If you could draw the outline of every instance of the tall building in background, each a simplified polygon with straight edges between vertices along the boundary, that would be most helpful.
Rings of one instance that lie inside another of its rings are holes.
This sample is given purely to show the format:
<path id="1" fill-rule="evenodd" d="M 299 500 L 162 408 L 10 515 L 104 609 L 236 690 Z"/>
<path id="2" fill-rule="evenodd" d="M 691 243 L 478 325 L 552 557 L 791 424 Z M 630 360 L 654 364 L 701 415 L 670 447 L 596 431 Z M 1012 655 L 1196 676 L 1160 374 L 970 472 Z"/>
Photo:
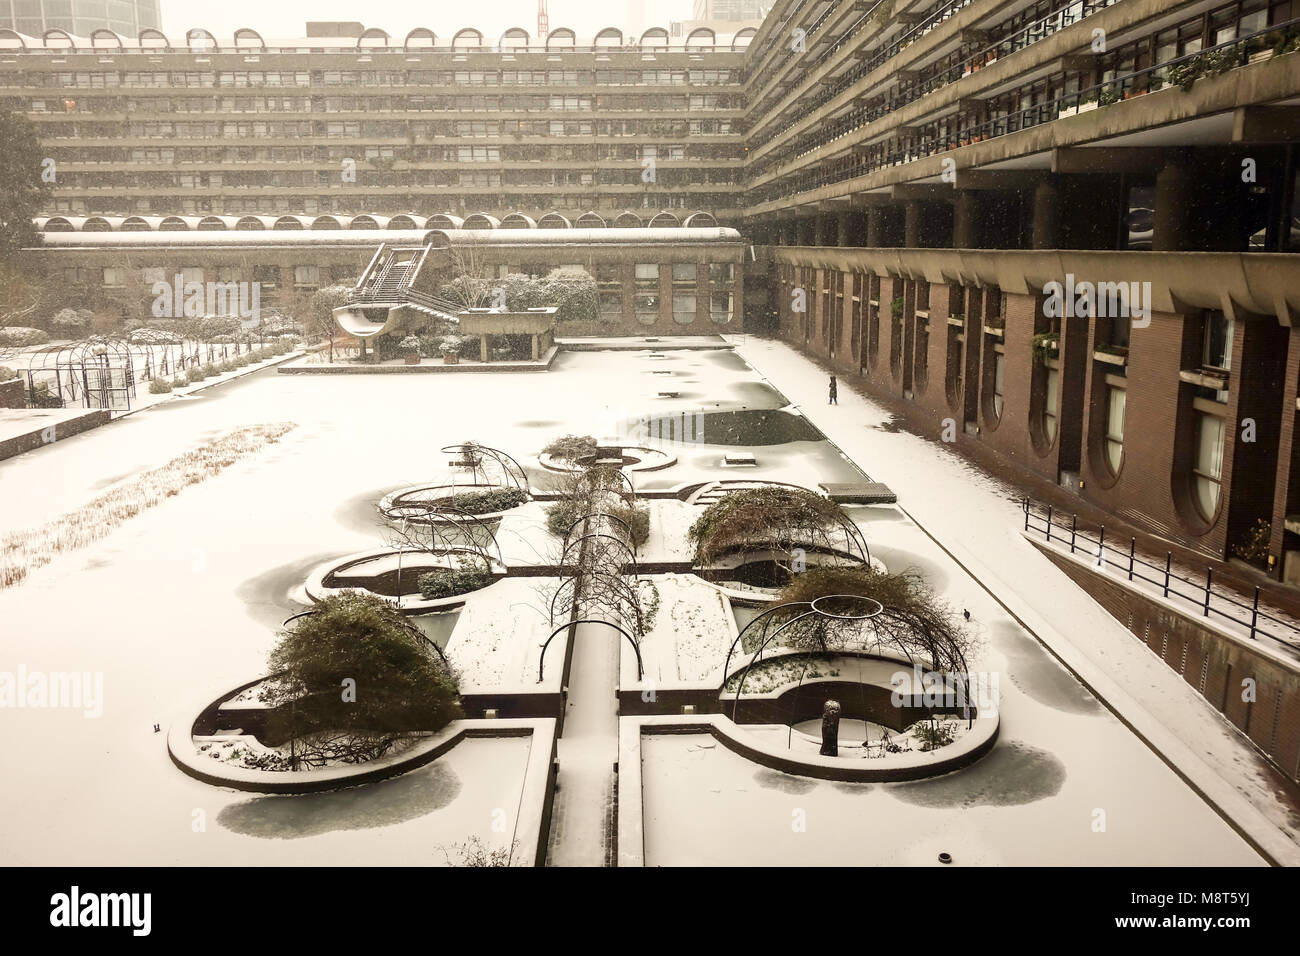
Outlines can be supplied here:
<path id="1" fill-rule="evenodd" d="M 762 20 L 773 5 L 772 0 L 694 0 L 693 19 L 697 21 L 733 22 Z"/>
<path id="2" fill-rule="evenodd" d="M 58 28 L 78 36 L 87 36 L 96 29 L 109 29 L 121 35 L 136 37 L 143 28 L 160 28 L 159 0 L 0 0 L 0 28 L 8 28 L 29 36 L 40 37 L 48 30 Z"/>

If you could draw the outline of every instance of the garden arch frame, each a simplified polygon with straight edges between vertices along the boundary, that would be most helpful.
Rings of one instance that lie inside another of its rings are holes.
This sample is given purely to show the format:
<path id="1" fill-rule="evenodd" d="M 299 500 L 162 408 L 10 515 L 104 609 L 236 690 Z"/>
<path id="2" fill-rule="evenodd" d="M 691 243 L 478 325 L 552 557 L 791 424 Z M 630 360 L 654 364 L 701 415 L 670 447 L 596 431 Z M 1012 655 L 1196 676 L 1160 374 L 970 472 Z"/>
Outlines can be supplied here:
<path id="1" fill-rule="evenodd" d="M 627 638 L 635 653 L 637 664 L 637 678 L 640 682 L 643 678 L 643 664 L 639 646 L 635 639 L 621 626 L 605 620 L 596 618 L 584 618 L 560 625 L 550 635 L 543 644 L 539 662 L 539 671 L 538 684 L 544 679 L 544 663 L 546 650 L 553 639 L 560 631 L 583 624 L 598 624 L 614 628 Z"/>

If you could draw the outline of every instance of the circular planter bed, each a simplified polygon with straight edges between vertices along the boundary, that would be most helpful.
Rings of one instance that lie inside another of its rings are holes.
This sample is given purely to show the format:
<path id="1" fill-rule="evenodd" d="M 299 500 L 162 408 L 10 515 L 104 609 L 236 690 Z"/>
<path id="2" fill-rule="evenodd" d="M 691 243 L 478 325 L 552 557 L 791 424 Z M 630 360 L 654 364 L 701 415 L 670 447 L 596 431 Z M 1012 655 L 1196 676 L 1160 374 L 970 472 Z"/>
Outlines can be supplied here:
<path id="1" fill-rule="evenodd" d="M 940 775 L 970 764 L 993 747 L 1000 727 L 995 699 L 985 700 L 987 689 L 971 686 L 969 696 L 939 693 L 926 708 L 924 683 L 918 680 L 926 665 L 917 666 L 901 656 L 839 652 L 829 655 L 784 648 L 749 667 L 743 695 L 737 702 L 736 691 L 747 664 L 735 665 L 724 681 L 718 697 L 727 718 L 722 721 L 738 747 L 760 762 L 787 772 L 834 779 L 908 780 Z M 842 707 L 838 751 L 835 757 L 819 754 L 821 708 L 828 698 L 838 701 Z"/>
<path id="2" fill-rule="evenodd" d="M 209 784 L 244 791 L 270 793 L 306 793 L 333 790 L 385 779 L 423 766 L 449 750 L 465 736 L 461 721 L 454 721 L 436 733 L 412 736 L 398 749 L 366 762 L 306 770 L 287 770 L 287 747 L 268 747 L 256 737 L 267 710 L 258 702 L 256 690 L 267 678 L 260 678 L 219 696 L 196 715 L 173 724 L 168 730 L 167 745 L 170 759 L 183 773 Z"/>
<path id="3" fill-rule="evenodd" d="M 640 472 L 654 471 L 670 467 L 677 462 L 677 457 L 659 449 L 641 446 L 623 445 L 621 449 L 621 456 L 617 458 L 606 458 L 595 455 L 587 455 L 573 461 L 557 459 L 550 455 L 544 453 L 538 457 L 539 465 L 551 471 L 567 473 L 579 473 L 593 466 L 607 464 L 625 471 Z"/>
<path id="4" fill-rule="evenodd" d="M 399 551 L 393 548 L 381 548 L 332 559 L 319 565 L 309 574 L 304 586 L 307 596 L 314 601 L 346 591 L 358 591 L 398 600 L 401 611 L 413 613 L 457 606 L 464 603 L 465 596 L 490 585 L 506 573 L 498 561 L 490 561 L 491 579 L 475 588 L 435 598 L 425 598 L 420 592 L 419 581 L 425 574 L 454 572 L 457 568 L 457 555 L 479 562 L 483 559 L 476 551 L 454 551 L 444 556 L 436 556 L 426 552 L 407 550 Z"/>
<path id="5" fill-rule="evenodd" d="M 771 601 L 790 580 L 790 572 L 781 566 L 789 563 L 790 557 L 787 552 L 754 550 L 727 556 L 708 569 L 697 569 L 696 573 L 730 597 L 756 602 Z M 843 552 L 834 553 L 809 549 L 804 557 L 806 569 L 821 566 L 851 566 L 859 563 L 853 556 Z M 873 556 L 869 564 L 872 569 L 882 573 L 888 573 L 883 562 Z"/>
<path id="6" fill-rule="evenodd" d="M 508 512 L 525 504 L 531 499 L 526 493 L 512 487 L 500 485 L 464 485 L 455 483 L 412 485 L 392 492 L 382 498 L 379 504 L 380 511 L 389 519 L 428 522 L 453 521 L 474 523 L 461 512 L 470 514 L 481 522 L 498 521 Z M 432 508 L 448 507 L 458 509 L 448 513 L 445 517 L 428 511 Z"/>

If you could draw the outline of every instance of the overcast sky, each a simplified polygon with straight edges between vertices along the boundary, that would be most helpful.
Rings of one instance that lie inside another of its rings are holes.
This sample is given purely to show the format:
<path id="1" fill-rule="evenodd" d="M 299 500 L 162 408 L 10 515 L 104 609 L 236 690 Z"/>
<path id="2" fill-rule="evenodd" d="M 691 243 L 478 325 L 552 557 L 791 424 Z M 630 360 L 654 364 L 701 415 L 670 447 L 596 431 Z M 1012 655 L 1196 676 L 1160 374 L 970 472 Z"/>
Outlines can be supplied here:
<path id="1" fill-rule="evenodd" d="M 368 27 L 378 27 L 399 38 L 416 25 L 430 28 L 440 37 L 450 37 L 457 29 L 474 26 L 493 38 L 508 27 L 519 26 L 536 35 L 537 0 L 475 0 L 468 2 L 417 0 L 249 0 L 161 0 L 164 31 L 171 36 L 200 25 L 220 37 L 229 37 L 235 29 L 246 26 L 257 30 L 265 39 L 302 37 L 306 20 L 358 20 Z M 548 0 L 549 26 L 574 28 L 580 38 L 589 38 L 602 27 L 613 26 L 630 33 L 651 26 L 667 26 L 669 21 L 690 19 L 693 0 Z"/>

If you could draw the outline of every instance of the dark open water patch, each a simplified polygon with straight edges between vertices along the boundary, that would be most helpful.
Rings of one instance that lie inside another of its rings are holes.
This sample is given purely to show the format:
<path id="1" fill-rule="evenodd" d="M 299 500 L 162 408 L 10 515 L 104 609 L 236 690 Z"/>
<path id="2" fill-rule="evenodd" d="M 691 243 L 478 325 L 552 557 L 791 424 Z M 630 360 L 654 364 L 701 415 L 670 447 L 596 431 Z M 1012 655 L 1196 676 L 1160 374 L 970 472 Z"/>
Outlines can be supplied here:
<path id="1" fill-rule="evenodd" d="M 898 416 L 891 415 L 888 419 L 879 424 L 874 427 L 878 430 L 889 433 L 902 433 L 906 431 L 904 424 L 903 419 Z"/>
<path id="2" fill-rule="evenodd" d="M 793 795 L 803 795 L 813 790 L 819 785 L 819 781 L 813 779 L 795 776 L 766 768 L 761 768 L 755 771 L 753 778 L 757 784 L 765 789 L 774 790 Z"/>
<path id="3" fill-rule="evenodd" d="M 1035 701 L 1066 713 L 1100 716 L 1103 711 L 1099 702 L 1055 659 L 1034 639 L 1012 621 L 996 621 L 991 626 L 994 646 L 1008 658 L 1008 677 L 1017 688 Z"/>
<path id="4" fill-rule="evenodd" d="M 935 562 L 909 551 L 893 548 L 879 544 L 871 544 L 872 557 L 877 558 L 885 564 L 891 574 L 912 571 L 917 572 L 927 584 L 937 592 L 942 592 L 947 588 L 950 578 L 947 572 Z"/>
<path id="5" fill-rule="evenodd" d="M 218 824 L 236 833 L 266 839 L 296 839 L 345 830 L 361 830 L 395 825 L 418 818 L 448 805 L 459 795 L 462 785 L 458 776 L 443 764 L 436 762 L 412 772 L 372 784 L 323 793 L 257 797 L 225 808 L 218 814 Z"/>
<path id="6" fill-rule="evenodd" d="M 395 486 L 386 486 L 382 488 L 364 492 L 347 499 L 335 510 L 334 516 L 339 523 L 348 529 L 366 532 L 377 532 L 386 525 L 378 512 L 378 504 L 385 494 L 395 490 Z"/>
<path id="7" fill-rule="evenodd" d="M 738 371 L 750 371 L 750 366 L 733 350 L 727 349 L 701 351 L 697 353 L 709 364 L 721 368 Z"/>
<path id="8" fill-rule="evenodd" d="M 999 741 L 991 752 L 969 767 L 935 779 L 887 786 L 888 792 L 903 802 L 927 808 L 969 808 L 981 806 L 1016 806 L 1029 804 L 1056 795 L 1066 780 L 1065 765 L 1053 754 L 1018 741 Z"/>
<path id="9" fill-rule="evenodd" d="M 245 603 L 254 617 L 270 626 L 278 628 L 287 617 L 304 609 L 303 605 L 291 600 L 288 595 L 291 589 L 304 583 L 311 570 L 328 558 L 337 556 L 339 552 L 328 552 L 310 556 L 267 570 L 241 583 L 236 589 L 236 596 Z"/>
<path id="10" fill-rule="evenodd" d="M 754 382 L 744 381 L 725 386 L 729 397 L 728 402 L 734 400 L 743 408 L 752 409 L 780 409 L 790 404 L 789 400 L 773 387 L 763 382 Z"/>
<path id="11" fill-rule="evenodd" d="M 702 435 L 695 436 L 697 441 L 711 445 L 738 446 L 767 446 L 799 441 L 821 441 L 826 437 L 803 416 L 777 409 L 741 409 L 727 411 L 703 412 L 698 420 Z"/>

